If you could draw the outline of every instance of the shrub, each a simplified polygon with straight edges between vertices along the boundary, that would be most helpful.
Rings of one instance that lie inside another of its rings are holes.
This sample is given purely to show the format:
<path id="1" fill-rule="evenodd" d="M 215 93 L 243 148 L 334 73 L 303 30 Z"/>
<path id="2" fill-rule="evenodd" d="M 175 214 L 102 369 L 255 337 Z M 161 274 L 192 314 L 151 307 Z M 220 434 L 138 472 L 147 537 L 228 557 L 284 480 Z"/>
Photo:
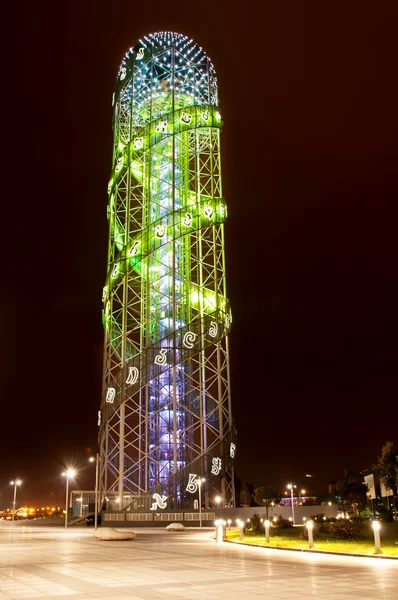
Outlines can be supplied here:
<path id="1" fill-rule="evenodd" d="M 293 527 L 293 522 L 287 519 L 286 519 L 281 515 L 277 515 L 277 519 L 276 521 L 272 521 L 272 526 L 276 528 L 280 528 L 285 529 Z"/>
<path id="2" fill-rule="evenodd" d="M 264 533 L 264 526 L 258 514 L 254 514 L 246 525 L 245 529 L 245 533 L 265 534 Z"/>
<path id="3" fill-rule="evenodd" d="M 327 530 L 329 534 L 336 538 L 340 539 L 344 539 L 356 537 L 360 535 L 360 531 L 357 526 L 345 520 L 340 520 L 342 521 L 338 521 L 330 523 Z"/>
<path id="4" fill-rule="evenodd" d="M 310 516 L 310 518 L 312 521 L 320 523 L 323 522 L 325 515 L 325 513 L 317 513 L 315 514 Z"/>
<path id="5" fill-rule="evenodd" d="M 334 517 L 325 517 L 325 513 L 319 513 L 315 514 L 310 517 L 316 526 L 317 525 L 320 532 L 327 532 L 329 524 L 333 522 L 337 522 L 337 519 Z"/>

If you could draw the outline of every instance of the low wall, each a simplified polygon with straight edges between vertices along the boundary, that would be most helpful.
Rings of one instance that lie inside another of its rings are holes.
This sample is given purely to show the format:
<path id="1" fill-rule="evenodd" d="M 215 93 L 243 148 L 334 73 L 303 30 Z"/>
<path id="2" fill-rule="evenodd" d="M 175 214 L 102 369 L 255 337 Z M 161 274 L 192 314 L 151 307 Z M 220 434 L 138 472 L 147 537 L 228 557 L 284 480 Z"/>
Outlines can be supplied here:
<path id="1" fill-rule="evenodd" d="M 175 512 L 159 511 L 151 513 L 118 512 L 120 513 L 102 511 L 102 526 L 115 527 L 164 527 L 173 522 L 181 522 L 187 527 L 199 527 L 199 515 L 197 511 L 181 511 Z M 202 511 L 202 527 L 213 527 L 215 519 L 231 520 L 234 526 L 237 519 L 246 520 L 257 514 L 262 518 L 266 518 L 266 512 L 264 508 L 260 507 L 246 508 L 241 507 L 239 508 L 230 508 L 216 509 L 209 511 Z M 324 513 L 326 517 L 336 517 L 338 512 L 336 505 L 328 506 L 319 505 L 308 507 L 302 506 L 294 507 L 295 519 L 295 524 L 302 524 L 304 516 L 307 520 L 313 515 L 319 513 Z M 292 511 L 291 507 L 278 506 L 269 510 L 269 519 L 276 515 L 281 515 L 287 519 L 292 516 Z"/>
<path id="2" fill-rule="evenodd" d="M 252 517 L 254 514 L 258 514 L 262 518 L 266 518 L 266 513 L 265 508 L 261 507 L 241 507 L 237 508 L 229 508 L 219 509 L 215 510 L 217 518 L 221 518 L 225 520 L 230 519 L 236 523 L 236 519 L 245 520 Z M 303 518 L 309 519 L 313 514 L 324 513 L 326 517 L 336 517 L 339 511 L 338 510 L 337 505 L 317 505 L 315 506 L 302 506 L 294 507 L 295 521 L 296 524 L 303 524 Z M 292 507 L 276 506 L 277 507 L 270 508 L 268 512 L 270 520 L 277 515 L 281 515 L 282 517 L 287 519 L 292 516 Z"/>

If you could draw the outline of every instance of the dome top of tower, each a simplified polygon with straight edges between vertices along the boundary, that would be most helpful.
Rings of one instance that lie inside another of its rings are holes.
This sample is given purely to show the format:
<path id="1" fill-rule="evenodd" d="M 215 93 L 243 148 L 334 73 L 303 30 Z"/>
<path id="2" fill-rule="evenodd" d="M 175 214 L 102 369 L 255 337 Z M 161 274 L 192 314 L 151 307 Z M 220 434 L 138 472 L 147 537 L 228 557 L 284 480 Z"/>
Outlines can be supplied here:
<path id="1" fill-rule="evenodd" d="M 142 119 L 154 118 L 155 113 L 158 117 L 177 107 L 181 108 L 194 105 L 218 105 L 217 79 L 213 65 L 203 49 L 186 36 L 172 32 L 159 32 L 149 34 L 138 41 L 136 45 L 127 51 L 119 68 L 115 102 L 119 101 L 123 106 L 133 98 L 134 107 L 133 112 L 139 123 Z M 148 102 L 155 103 L 149 112 L 145 108 Z M 147 115 L 143 118 L 143 108 Z"/>
<path id="2" fill-rule="evenodd" d="M 198 46 L 194 41 L 187 36 L 174 32 L 166 31 L 149 34 L 140 39 L 137 45 L 130 48 L 124 56 L 121 67 L 134 53 L 138 53 L 140 48 L 158 50 L 163 50 L 173 46 L 180 56 L 184 57 L 192 63 L 199 63 L 204 60 L 208 61 L 209 67 L 213 74 L 215 74 L 215 70 L 213 65 L 203 48 Z"/>

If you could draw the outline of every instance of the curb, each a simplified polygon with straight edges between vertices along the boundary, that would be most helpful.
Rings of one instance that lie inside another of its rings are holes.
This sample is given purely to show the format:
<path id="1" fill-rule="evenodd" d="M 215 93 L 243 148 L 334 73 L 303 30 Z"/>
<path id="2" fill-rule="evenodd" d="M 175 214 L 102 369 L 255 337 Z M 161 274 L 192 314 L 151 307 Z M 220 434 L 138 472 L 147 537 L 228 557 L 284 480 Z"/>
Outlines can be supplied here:
<path id="1" fill-rule="evenodd" d="M 237 542 L 230 540 L 223 539 L 223 542 L 237 545 L 241 545 L 259 548 L 278 550 L 285 551 L 295 552 L 314 553 L 328 555 L 335 555 L 345 557 L 345 556 L 365 558 L 379 559 L 394 560 L 398 560 L 398 556 L 376 555 L 343 552 L 333 551 L 319 550 L 306 548 L 295 548 L 276 546 L 266 546 L 244 542 Z"/>

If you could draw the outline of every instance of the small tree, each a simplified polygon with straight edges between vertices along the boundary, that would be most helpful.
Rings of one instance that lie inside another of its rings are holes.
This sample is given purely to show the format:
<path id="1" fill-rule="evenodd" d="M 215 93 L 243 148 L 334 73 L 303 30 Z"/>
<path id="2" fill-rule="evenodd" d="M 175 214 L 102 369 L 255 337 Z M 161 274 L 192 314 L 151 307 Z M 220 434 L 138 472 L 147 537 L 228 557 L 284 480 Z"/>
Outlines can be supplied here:
<path id="1" fill-rule="evenodd" d="M 351 506 L 357 514 L 357 517 L 360 522 L 361 518 L 361 512 L 365 507 L 367 503 L 367 486 L 364 484 L 362 475 L 352 471 L 345 471 L 344 477 L 336 485 L 336 491 L 341 498 L 344 512 L 347 510 L 348 506 Z"/>
<path id="2" fill-rule="evenodd" d="M 394 495 L 395 495 L 398 482 L 398 446 L 388 440 L 382 448 L 381 455 L 378 459 L 378 463 L 375 467 L 375 469 L 379 475 L 380 479 L 388 489 L 393 490 Z"/>
<path id="3" fill-rule="evenodd" d="M 255 489 L 252 496 L 255 502 L 260 506 L 264 506 L 266 510 L 266 515 L 267 521 L 269 518 L 269 509 L 273 506 L 280 504 L 281 497 L 278 491 L 274 489 L 270 486 L 263 486 Z"/>

